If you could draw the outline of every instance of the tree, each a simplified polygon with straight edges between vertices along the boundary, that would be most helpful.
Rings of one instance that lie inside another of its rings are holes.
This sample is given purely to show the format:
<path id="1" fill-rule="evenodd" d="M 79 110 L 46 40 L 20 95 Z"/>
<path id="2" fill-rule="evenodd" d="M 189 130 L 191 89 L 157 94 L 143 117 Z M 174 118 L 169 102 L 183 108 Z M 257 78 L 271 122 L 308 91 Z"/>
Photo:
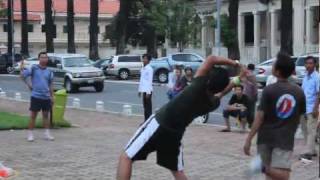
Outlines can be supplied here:
<path id="1" fill-rule="evenodd" d="M 147 24 L 148 24 L 155 28 L 156 35 L 161 35 L 163 36 L 167 34 L 172 43 L 177 43 L 178 45 L 179 51 L 183 51 L 186 45 L 191 42 L 193 38 L 191 34 L 195 31 L 196 12 L 193 6 L 193 3 L 185 0 L 178 0 L 169 2 L 163 1 L 153 1 L 151 8 L 147 9 L 145 13 L 146 19 Z"/>
<path id="2" fill-rule="evenodd" d="M 98 46 L 98 35 L 99 31 L 98 26 L 98 22 L 99 4 L 99 0 L 90 0 L 90 25 L 89 32 L 90 36 L 89 55 L 90 59 L 94 59 L 95 60 L 99 59 Z"/>
<path id="3" fill-rule="evenodd" d="M 29 56 L 28 43 L 28 23 L 27 6 L 27 0 L 21 0 L 21 12 L 22 16 L 21 27 L 21 54 L 27 56 Z"/>
<path id="4" fill-rule="evenodd" d="M 237 32 L 238 24 L 238 14 L 239 4 L 239 0 L 229 0 L 229 5 L 228 10 L 229 14 L 228 19 L 228 28 L 230 32 L 229 34 L 232 34 L 233 36 L 232 40 L 230 42 L 227 47 L 228 49 L 228 57 L 231 59 L 240 59 L 239 45 L 238 42 L 238 30 Z"/>
<path id="5" fill-rule="evenodd" d="M 70 53 L 74 53 L 76 52 L 75 45 L 74 27 L 74 0 L 68 0 L 67 3 L 67 22 L 68 40 L 68 48 L 67 52 Z"/>
<path id="6" fill-rule="evenodd" d="M 281 44 L 280 51 L 283 52 L 293 55 L 293 34 L 292 30 L 293 20 L 292 18 L 293 8 L 292 0 L 281 0 L 281 7 L 280 28 Z"/>
<path id="7" fill-rule="evenodd" d="M 7 2 L 8 6 L 7 13 L 7 30 L 8 36 L 7 43 L 8 41 L 7 48 L 7 53 L 10 55 L 14 54 L 13 53 L 13 5 L 12 7 L 13 3 L 13 0 L 8 0 Z"/>
<path id="8" fill-rule="evenodd" d="M 52 11 L 52 0 L 44 0 L 45 12 L 45 23 L 44 28 L 46 35 L 46 48 L 48 53 L 53 53 L 54 51 L 54 39 L 56 35 L 56 28 L 53 22 Z"/>
<path id="9" fill-rule="evenodd" d="M 116 32 L 115 37 L 116 35 L 116 41 L 117 45 L 116 50 L 116 54 L 123 54 L 125 53 L 126 43 L 127 27 L 129 19 L 130 11 L 132 3 L 133 0 L 120 0 L 120 9 L 116 17 L 116 29 L 115 27 Z"/>

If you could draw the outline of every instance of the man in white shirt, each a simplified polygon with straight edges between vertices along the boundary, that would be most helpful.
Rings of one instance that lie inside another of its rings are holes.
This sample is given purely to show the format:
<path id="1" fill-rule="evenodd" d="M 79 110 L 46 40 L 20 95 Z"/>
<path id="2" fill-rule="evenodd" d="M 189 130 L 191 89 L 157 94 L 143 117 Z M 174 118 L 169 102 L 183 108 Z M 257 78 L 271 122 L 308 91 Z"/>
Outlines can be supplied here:
<path id="1" fill-rule="evenodd" d="M 144 111 L 145 121 L 149 118 L 152 113 L 152 93 L 153 89 L 152 85 L 153 81 L 153 69 L 150 65 L 151 56 L 146 54 L 144 54 L 143 57 L 143 63 L 144 67 L 141 70 L 139 88 L 139 97 L 143 96 L 143 103 Z"/>

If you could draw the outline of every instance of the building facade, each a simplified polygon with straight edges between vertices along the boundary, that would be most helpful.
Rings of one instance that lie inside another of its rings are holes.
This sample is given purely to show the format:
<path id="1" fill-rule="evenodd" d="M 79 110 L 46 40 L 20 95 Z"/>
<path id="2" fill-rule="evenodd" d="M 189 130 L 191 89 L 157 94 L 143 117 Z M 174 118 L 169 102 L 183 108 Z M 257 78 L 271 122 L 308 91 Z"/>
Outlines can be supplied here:
<path id="1" fill-rule="evenodd" d="M 262 4 L 257 0 L 240 0 L 239 4 L 238 19 L 238 38 L 241 57 L 241 60 L 257 63 L 275 56 L 280 49 L 280 18 L 281 0 L 273 0 L 267 5 Z M 293 0 L 293 45 L 294 55 L 299 55 L 317 52 L 319 52 L 319 0 Z M 215 34 L 213 28 L 205 25 L 208 18 L 216 17 L 216 13 L 211 13 L 215 6 L 215 0 L 200 0 L 197 4 L 197 10 L 201 18 L 203 26 L 202 27 L 202 50 L 209 46 L 214 48 L 215 41 Z M 222 0 L 222 5 L 221 14 L 228 14 L 228 0 Z M 224 55 L 226 54 L 225 50 L 224 47 Z"/>
<path id="2" fill-rule="evenodd" d="M 42 32 L 42 26 L 45 22 L 44 7 L 44 0 L 28 0 L 27 3 L 28 10 L 29 50 L 31 56 L 35 56 L 40 50 L 46 50 L 45 39 L 45 32 Z M 89 53 L 89 35 L 90 13 L 90 0 L 74 0 L 74 13 L 75 39 L 76 51 L 80 53 L 87 54 Z M 119 6 L 119 2 L 116 0 L 99 0 L 99 20 L 98 18 L 99 33 L 98 39 L 100 54 L 101 57 L 107 56 L 108 52 L 109 40 L 104 38 L 104 35 L 108 28 L 107 28 L 115 14 L 118 12 Z M 65 53 L 67 50 L 67 0 L 53 0 L 53 13 L 54 23 L 56 26 L 56 37 L 54 41 L 55 52 Z M 14 0 L 14 43 L 16 52 L 19 52 L 21 40 L 21 17 L 20 0 Z M 0 20 L 0 44 L 2 48 L 2 52 L 6 52 L 7 36 L 7 21 L 5 17 Z"/>

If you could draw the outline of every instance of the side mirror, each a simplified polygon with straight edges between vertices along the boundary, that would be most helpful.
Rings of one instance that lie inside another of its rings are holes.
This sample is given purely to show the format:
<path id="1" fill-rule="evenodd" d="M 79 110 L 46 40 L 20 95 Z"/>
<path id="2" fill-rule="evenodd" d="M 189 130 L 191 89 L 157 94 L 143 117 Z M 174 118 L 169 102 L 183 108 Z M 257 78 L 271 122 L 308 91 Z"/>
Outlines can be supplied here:
<path id="1" fill-rule="evenodd" d="M 58 64 L 56 65 L 58 69 L 62 69 L 62 64 Z"/>

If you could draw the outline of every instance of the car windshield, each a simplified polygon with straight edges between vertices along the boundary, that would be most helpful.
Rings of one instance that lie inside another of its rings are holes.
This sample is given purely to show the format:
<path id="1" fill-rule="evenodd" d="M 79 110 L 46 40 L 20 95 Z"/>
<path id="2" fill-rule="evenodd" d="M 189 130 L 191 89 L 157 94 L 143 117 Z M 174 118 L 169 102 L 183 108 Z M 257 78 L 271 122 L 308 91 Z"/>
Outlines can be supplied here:
<path id="1" fill-rule="evenodd" d="M 73 57 L 71 58 L 63 58 L 65 59 L 64 64 L 65 67 L 88 67 L 93 65 L 89 62 L 88 58 L 84 57 Z"/>

